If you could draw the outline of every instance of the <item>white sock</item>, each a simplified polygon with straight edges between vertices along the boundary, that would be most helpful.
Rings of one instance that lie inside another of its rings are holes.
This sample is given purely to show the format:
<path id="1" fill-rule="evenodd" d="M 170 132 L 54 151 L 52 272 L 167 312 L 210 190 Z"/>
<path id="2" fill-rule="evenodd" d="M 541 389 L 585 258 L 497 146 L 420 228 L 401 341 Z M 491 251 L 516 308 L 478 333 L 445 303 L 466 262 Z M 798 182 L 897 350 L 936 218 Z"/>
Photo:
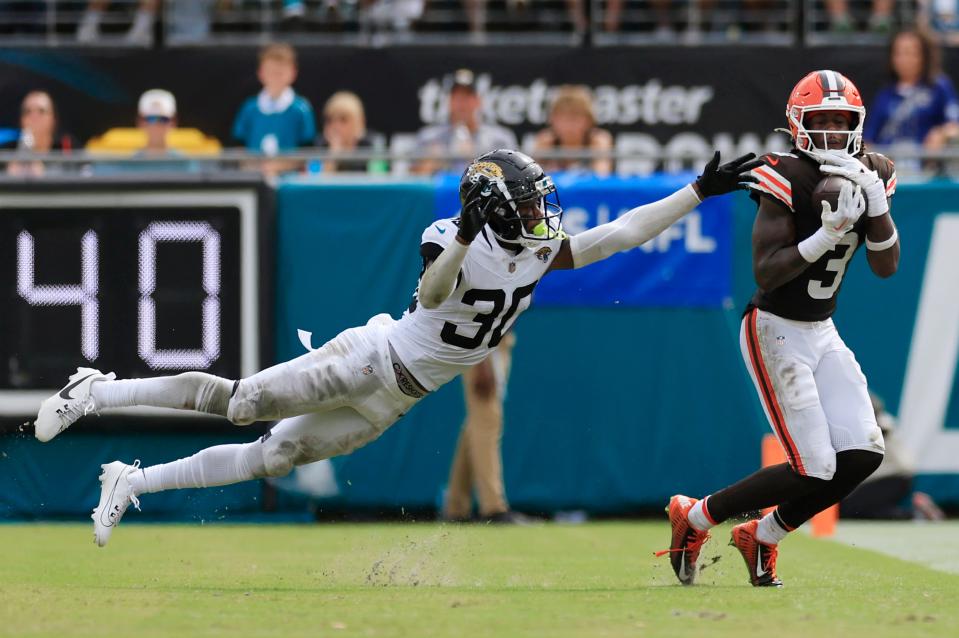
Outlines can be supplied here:
<path id="1" fill-rule="evenodd" d="M 88 9 L 84 13 L 78 25 L 76 35 L 77 39 L 82 42 L 90 42 L 96 40 L 99 36 L 99 29 L 102 13 L 100 10 L 92 9 Z"/>
<path id="2" fill-rule="evenodd" d="M 229 380 L 200 372 L 191 372 L 171 377 L 164 377 L 110 381 L 104 380 L 94 382 L 91 386 L 91 394 L 98 409 L 141 406 L 162 407 L 200 411 L 225 416 L 233 386 Z"/>
<path id="3" fill-rule="evenodd" d="M 788 535 L 789 531 L 783 528 L 775 519 L 774 512 L 771 512 L 761 519 L 757 527 L 756 536 L 757 540 L 768 545 L 777 545 Z"/>
<path id="4" fill-rule="evenodd" d="M 715 525 L 711 520 L 707 514 L 706 505 L 707 496 L 694 504 L 687 514 L 687 518 L 691 526 L 698 531 L 707 531 Z"/>
<path id="5" fill-rule="evenodd" d="M 101 21 L 103 10 L 95 9 L 86 9 L 81 19 L 81 24 L 90 24 L 98 27 Z"/>
<path id="6" fill-rule="evenodd" d="M 168 463 L 140 469 L 130 475 L 128 480 L 135 494 L 151 493 L 172 489 L 195 488 L 228 485 L 265 476 L 261 444 L 258 440 L 256 443 L 219 445 L 205 449 L 192 456 Z"/>
<path id="7" fill-rule="evenodd" d="M 133 32 L 148 32 L 152 29 L 154 21 L 154 14 L 150 11 L 141 9 L 136 12 L 134 20 L 130 30 Z"/>

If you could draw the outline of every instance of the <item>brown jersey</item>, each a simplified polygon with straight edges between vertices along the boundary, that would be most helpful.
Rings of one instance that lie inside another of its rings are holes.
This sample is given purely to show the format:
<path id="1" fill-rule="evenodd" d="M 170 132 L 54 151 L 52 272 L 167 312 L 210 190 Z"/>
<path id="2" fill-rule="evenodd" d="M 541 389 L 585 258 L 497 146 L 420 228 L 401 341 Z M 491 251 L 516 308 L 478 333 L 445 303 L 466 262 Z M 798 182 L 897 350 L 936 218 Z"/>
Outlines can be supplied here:
<path id="1" fill-rule="evenodd" d="M 793 279 L 772 290 L 757 289 L 749 304 L 787 319 L 803 321 L 820 321 L 829 318 L 835 310 L 837 297 L 847 265 L 856 251 L 865 241 L 867 218 L 864 214 L 832 251 L 828 252 Z M 794 215 L 796 244 L 814 234 L 821 226 L 821 209 L 817 210 L 812 203 L 812 193 L 816 186 L 825 176 L 820 170 L 820 164 L 795 148 L 791 153 L 771 153 L 762 157 L 764 164 L 751 172 L 759 182 L 751 185 L 751 197 L 759 203 L 762 197 L 768 197 L 787 207 Z M 887 199 L 895 193 L 896 177 L 893 161 L 878 153 L 862 153 L 857 157 L 870 170 L 876 170 L 885 185 Z"/>

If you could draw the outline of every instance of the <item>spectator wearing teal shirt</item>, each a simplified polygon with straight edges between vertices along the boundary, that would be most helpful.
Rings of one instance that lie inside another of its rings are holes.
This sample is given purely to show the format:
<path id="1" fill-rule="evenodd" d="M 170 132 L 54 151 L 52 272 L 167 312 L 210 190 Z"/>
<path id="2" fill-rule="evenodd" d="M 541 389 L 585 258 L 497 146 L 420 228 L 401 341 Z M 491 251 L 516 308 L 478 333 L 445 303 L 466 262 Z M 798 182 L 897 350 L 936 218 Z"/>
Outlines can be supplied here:
<path id="1" fill-rule="evenodd" d="M 893 83 L 881 90 L 870 106 L 863 134 L 867 142 L 887 146 L 902 144 L 916 144 L 933 151 L 941 149 L 949 142 L 959 138 L 959 101 L 952 83 L 940 70 L 938 45 L 929 34 L 921 30 L 906 30 L 897 34 L 891 41 L 889 61 Z"/>
<path id="2" fill-rule="evenodd" d="M 311 145 L 316 135 L 315 115 L 309 101 L 295 93 L 292 87 L 297 75 L 296 52 L 287 44 L 270 44 L 260 51 L 258 77 L 264 88 L 259 94 L 246 100 L 239 110 L 233 126 L 232 136 L 248 149 L 270 155 L 283 151 Z"/>

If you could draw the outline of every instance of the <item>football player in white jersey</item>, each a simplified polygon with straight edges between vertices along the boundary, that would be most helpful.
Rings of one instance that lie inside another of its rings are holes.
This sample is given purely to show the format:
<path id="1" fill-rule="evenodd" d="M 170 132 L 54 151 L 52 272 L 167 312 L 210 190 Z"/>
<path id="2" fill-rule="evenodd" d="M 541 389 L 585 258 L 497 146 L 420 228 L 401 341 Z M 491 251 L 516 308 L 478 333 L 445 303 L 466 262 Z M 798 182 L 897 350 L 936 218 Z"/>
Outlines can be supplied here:
<path id="1" fill-rule="evenodd" d="M 533 159 L 520 152 L 500 149 L 478 158 L 466 169 L 460 183 L 461 216 L 432 223 L 423 234 L 421 253 L 425 264 L 412 305 L 398 321 L 385 314 L 375 316 L 364 326 L 345 330 L 317 350 L 236 381 L 199 372 L 145 379 L 115 380 L 114 374 L 81 367 L 61 391 L 43 402 L 36 423 L 36 438 L 47 442 L 85 414 L 103 408 L 150 406 L 195 410 L 227 417 L 235 425 L 279 419 L 272 429 L 253 443 L 213 446 L 184 459 L 145 468 L 116 461 L 102 465 L 100 501 L 93 514 L 96 545 L 104 546 L 129 505 L 139 506 L 139 495 L 163 490 L 226 485 L 252 479 L 285 476 L 295 466 L 345 454 L 377 438 L 420 399 L 488 356 L 530 303 L 535 284 L 550 270 L 582 267 L 650 240 L 696 207 L 706 197 L 724 194 L 756 180 L 748 172 L 760 164 L 752 153 L 720 166 L 718 151 L 695 182 L 661 200 L 632 209 L 614 221 L 568 237 L 561 228 L 562 213 L 552 180 Z"/>

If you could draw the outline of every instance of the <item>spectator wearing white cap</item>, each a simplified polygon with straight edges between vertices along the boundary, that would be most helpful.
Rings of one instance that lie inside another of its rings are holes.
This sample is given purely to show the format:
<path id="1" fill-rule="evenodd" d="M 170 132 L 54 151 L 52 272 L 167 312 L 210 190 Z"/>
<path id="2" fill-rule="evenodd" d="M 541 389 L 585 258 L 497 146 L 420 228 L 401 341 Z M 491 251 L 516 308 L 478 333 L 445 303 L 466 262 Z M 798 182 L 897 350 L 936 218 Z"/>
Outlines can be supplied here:
<path id="1" fill-rule="evenodd" d="M 168 145 L 168 135 L 177 125 L 177 109 L 175 97 L 168 91 L 161 89 L 150 89 L 141 95 L 138 104 L 137 127 L 145 133 L 146 144 L 131 157 L 140 161 L 132 162 L 102 162 L 95 165 L 94 172 L 98 174 L 126 173 L 131 171 L 168 172 L 193 172 L 200 169 L 196 162 L 184 158 L 183 154 Z"/>
<path id="2" fill-rule="evenodd" d="M 149 155 L 167 155 L 170 151 L 167 142 L 167 135 L 176 125 L 176 100 L 171 92 L 161 89 L 152 89 L 147 91 L 139 98 L 137 126 L 146 133 L 147 142 L 142 153 Z"/>

